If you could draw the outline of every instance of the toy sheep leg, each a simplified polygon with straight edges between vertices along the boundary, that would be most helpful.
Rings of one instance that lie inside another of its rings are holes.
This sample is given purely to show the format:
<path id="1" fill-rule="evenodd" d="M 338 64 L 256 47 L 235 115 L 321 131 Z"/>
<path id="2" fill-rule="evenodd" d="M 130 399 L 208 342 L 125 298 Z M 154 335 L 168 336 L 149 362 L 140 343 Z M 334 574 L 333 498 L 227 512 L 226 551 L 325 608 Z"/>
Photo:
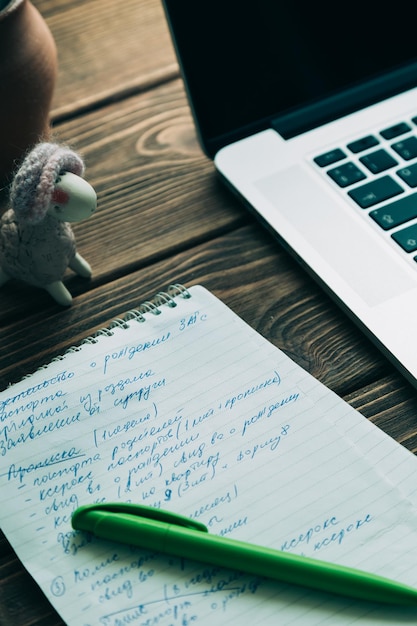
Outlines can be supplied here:
<path id="1" fill-rule="evenodd" d="M 45 286 L 46 291 L 50 294 L 57 303 L 63 306 L 70 306 L 72 303 L 72 295 L 61 281 L 56 281 Z"/>
<path id="2" fill-rule="evenodd" d="M 92 273 L 91 267 L 87 261 L 77 252 L 72 260 L 69 264 L 70 269 L 71 269 L 76 273 L 81 276 L 87 278 L 91 277 Z"/>
<path id="3" fill-rule="evenodd" d="M 63 306 L 70 306 L 72 303 L 72 295 L 62 282 L 63 281 L 55 281 L 45 286 L 47 291 L 54 299 L 57 303 Z M 92 271 L 88 262 L 77 252 L 74 257 L 69 263 L 69 267 L 76 273 L 81 276 L 87 278 L 91 277 Z M 0 269 L 0 287 L 1 285 L 1 267 Z"/>
<path id="4" fill-rule="evenodd" d="M 57 303 L 63 306 L 70 306 L 72 302 L 72 296 L 68 290 L 61 281 L 56 281 L 45 286 L 46 291 L 52 296 Z M 0 268 L 0 287 L 10 280 L 10 276 Z"/>

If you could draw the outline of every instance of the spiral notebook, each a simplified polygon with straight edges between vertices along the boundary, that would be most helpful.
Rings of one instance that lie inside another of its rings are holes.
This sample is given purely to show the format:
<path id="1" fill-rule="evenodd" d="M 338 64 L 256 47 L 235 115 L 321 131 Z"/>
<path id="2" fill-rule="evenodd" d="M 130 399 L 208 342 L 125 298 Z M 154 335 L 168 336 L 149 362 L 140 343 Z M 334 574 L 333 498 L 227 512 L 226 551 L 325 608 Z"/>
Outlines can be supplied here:
<path id="1" fill-rule="evenodd" d="M 99 501 L 136 502 L 177 512 L 207 524 L 209 532 L 365 569 L 417 586 L 416 459 L 255 331 L 205 288 L 174 285 L 0 394 L 1 527 L 23 564 L 69 626 L 169 625 L 192 624 L 287 625 L 405 623 L 415 620 L 415 612 L 345 599 L 236 572 L 100 540 L 71 529 L 71 514 L 78 506 Z"/>

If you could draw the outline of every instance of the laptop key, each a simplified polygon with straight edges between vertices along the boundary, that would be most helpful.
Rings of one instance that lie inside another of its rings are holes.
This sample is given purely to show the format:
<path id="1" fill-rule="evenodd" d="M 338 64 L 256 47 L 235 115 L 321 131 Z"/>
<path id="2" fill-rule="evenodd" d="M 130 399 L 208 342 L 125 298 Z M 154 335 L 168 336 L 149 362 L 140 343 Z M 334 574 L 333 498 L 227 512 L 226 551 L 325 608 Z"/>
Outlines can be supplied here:
<path id="1" fill-rule="evenodd" d="M 408 186 L 412 188 L 417 187 L 417 163 L 403 168 L 397 171 L 398 176 L 407 183 Z"/>
<path id="2" fill-rule="evenodd" d="M 354 153 L 357 153 L 377 145 L 380 143 L 377 138 L 371 135 L 370 135 L 350 143 L 347 146 L 350 151 Z"/>
<path id="3" fill-rule="evenodd" d="M 340 187 L 346 187 L 357 182 L 366 178 L 366 176 L 354 163 L 348 162 L 336 168 L 331 169 L 326 172 Z"/>
<path id="4" fill-rule="evenodd" d="M 345 153 L 339 148 L 332 150 L 327 152 L 314 158 L 315 163 L 321 167 L 326 167 L 324 166 L 330 165 L 346 157 Z"/>
<path id="5" fill-rule="evenodd" d="M 348 194 L 361 208 L 367 208 L 397 195 L 403 192 L 402 187 L 388 175 L 387 175 L 349 191 Z"/>
<path id="6" fill-rule="evenodd" d="M 409 160 L 417 157 L 417 138 L 413 136 L 399 142 L 392 144 L 392 148 L 405 160 Z"/>
<path id="7" fill-rule="evenodd" d="M 378 209 L 372 211 L 368 214 L 385 230 L 388 230 L 394 227 L 402 224 L 417 217 L 417 193 L 416 193 L 395 201 Z"/>
<path id="8" fill-rule="evenodd" d="M 380 133 L 383 138 L 389 140 L 401 135 L 411 130 L 411 128 L 406 122 L 401 122 L 382 131 Z"/>
<path id="9" fill-rule="evenodd" d="M 392 234 L 391 237 L 407 252 L 412 252 L 417 250 L 417 224 L 413 224 Z"/>
<path id="10" fill-rule="evenodd" d="M 359 159 L 372 173 L 376 174 L 391 168 L 399 163 L 389 154 L 385 150 L 381 149 L 369 154 L 364 156 Z"/>

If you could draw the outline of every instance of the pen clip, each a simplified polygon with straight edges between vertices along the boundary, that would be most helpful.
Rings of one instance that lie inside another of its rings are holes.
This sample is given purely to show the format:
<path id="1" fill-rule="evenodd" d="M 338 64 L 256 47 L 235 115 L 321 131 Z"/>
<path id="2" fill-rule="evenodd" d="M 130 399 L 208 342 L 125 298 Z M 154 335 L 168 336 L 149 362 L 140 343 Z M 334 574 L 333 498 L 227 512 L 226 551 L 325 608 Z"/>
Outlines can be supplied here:
<path id="1" fill-rule="evenodd" d="M 88 511 L 100 511 L 117 514 L 128 514 L 136 517 L 140 517 L 188 528 L 196 531 L 208 532 L 207 527 L 202 523 L 181 515 L 177 514 L 153 507 L 143 505 L 139 505 L 131 503 L 97 503 L 99 504 L 86 505 L 79 508 L 78 511 L 88 514 Z"/>

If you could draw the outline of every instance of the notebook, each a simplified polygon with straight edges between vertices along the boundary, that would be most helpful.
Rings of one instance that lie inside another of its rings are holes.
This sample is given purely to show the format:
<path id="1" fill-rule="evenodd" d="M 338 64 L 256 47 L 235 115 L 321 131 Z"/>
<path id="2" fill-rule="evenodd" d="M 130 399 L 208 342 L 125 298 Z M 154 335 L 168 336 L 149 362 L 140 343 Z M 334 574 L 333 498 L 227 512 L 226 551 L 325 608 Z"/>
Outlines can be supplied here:
<path id="1" fill-rule="evenodd" d="M 334 298 L 414 385 L 417 380 L 417 328 L 414 317 L 417 289 L 417 53 L 416 37 L 417 7 L 412 3 L 404 8 L 382 7 L 381 3 L 353 1 L 340 7 L 328 2 L 290 2 L 234 0 L 163 0 L 201 144 L 225 183 Z"/>
<path id="2" fill-rule="evenodd" d="M 179 513 L 205 524 L 211 533 L 363 569 L 417 586 L 417 459 L 271 344 L 204 287 L 174 285 L 18 383 L 0 393 L 0 525 L 20 559 L 68 626 L 118 626 L 125 624 L 172 626 L 177 624 L 290 626 L 398 624 L 415 622 L 416 610 L 356 601 L 203 564 L 103 540 L 71 529 L 71 515 L 78 506 L 103 501 L 135 502 Z M 15 623 L 14 608 L 1 607 L 5 622 Z"/>

